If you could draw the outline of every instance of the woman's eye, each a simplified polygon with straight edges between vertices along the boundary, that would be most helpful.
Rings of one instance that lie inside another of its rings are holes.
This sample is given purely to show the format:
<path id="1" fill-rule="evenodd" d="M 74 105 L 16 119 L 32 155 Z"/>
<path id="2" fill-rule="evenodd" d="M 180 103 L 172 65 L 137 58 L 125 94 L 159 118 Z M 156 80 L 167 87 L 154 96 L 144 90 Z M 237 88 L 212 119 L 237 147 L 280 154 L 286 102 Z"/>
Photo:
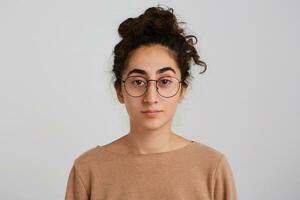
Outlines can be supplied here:
<path id="1" fill-rule="evenodd" d="M 134 80 L 133 82 L 134 84 L 139 86 L 143 84 L 141 83 L 144 83 L 144 81 L 140 80 Z"/>
<path id="2" fill-rule="evenodd" d="M 167 85 L 171 83 L 172 81 L 167 79 L 164 79 L 160 80 L 160 83 L 164 85 Z"/>

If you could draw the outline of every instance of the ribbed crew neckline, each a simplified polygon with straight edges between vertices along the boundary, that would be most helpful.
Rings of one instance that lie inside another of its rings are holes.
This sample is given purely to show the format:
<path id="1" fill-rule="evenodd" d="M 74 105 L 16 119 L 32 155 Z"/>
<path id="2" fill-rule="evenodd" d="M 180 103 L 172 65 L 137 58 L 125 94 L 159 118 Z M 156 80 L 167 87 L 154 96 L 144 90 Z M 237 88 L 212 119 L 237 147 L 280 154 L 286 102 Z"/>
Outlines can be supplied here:
<path id="1" fill-rule="evenodd" d="M 186 150 L 190 148 L 197 143 L 195 142 L 197 141 L 191 140 L 190 143 L 184 146 L 170 151 L 154 153 L 144 154 L 126 153 L 127 154 L 119 153 L 111 151 L 108 150 L 99 145 L 97 145 L 96 149 L 97 147 L 100 151 L 101 149 L 105 152 L 114 155 L 124 157 L 145 157 L 160 156 L 167 155 L 175 153 L 178 153 Z"/>

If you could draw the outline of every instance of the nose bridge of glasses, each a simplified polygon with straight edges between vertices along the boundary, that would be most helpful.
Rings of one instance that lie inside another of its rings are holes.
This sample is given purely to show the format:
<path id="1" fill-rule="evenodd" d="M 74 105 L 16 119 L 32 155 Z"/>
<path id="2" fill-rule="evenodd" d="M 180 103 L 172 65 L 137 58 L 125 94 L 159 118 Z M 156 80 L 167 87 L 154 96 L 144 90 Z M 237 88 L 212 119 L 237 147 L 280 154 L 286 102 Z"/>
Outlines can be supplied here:
<path id="1" fill-rule="evenodd" d="M 151 87 L 149 86 L 151 86 L 150 82 L 153 81 L 154 82 L 153 87 L 154 85 L 154 89 L 155 93 L 154 91 L 155 95 L 154 93 L 155 96 L 157 91 L 158 93 L 157 80 L 147 80 L 147 85 L 145 89 L 146 96 L 147 94 L 148 96 L 150 92 L 151 95 L 153 93 Z"/>
<path id="2" fill-rule="evenodd" d="M 157 90 L 157 82 L 158 80 L 149 79 L 148 81 L 147 79 L 147 88 L 150 87 L 150 81 L 154 81 L 154 85 Z"/>

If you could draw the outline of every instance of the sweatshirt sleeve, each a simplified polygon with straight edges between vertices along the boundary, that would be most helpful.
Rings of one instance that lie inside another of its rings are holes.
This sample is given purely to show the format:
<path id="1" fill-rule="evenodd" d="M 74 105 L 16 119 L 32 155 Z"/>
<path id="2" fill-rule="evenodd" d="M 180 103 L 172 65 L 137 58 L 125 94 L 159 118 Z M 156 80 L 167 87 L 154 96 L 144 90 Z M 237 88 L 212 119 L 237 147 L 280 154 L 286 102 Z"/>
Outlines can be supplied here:
<path id="1" fill-rule="evenodd" d="M 89 200 L 86 190 L 75 166 L 74 164 L 73 167 L 72 167 L 68 178 L 66 191 L 65 196 L 65 200 Z"/>
<path id="2" fill-rule="evenodd" d="M 216 200 L 237 200 L 237 193 L 233 175 L 230 165 L 226 158 L 224 154 L 222 154 L 220 159 L 219 161 L 213 177 L 213 199 Z"/>

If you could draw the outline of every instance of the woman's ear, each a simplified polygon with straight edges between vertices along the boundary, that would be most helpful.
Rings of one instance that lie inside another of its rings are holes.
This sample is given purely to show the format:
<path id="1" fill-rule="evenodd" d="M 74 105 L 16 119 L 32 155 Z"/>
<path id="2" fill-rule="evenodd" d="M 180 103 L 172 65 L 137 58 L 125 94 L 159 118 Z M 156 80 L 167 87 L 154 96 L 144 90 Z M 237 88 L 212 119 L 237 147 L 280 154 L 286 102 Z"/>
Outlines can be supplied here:
<path id="1" fill-rule="evenodd" d="M 120 103 L 123 104 L 124 104 L 124 96 L 123 95 L 121 86 L 118 86 L 116 89 L 117 96 Z"/>

